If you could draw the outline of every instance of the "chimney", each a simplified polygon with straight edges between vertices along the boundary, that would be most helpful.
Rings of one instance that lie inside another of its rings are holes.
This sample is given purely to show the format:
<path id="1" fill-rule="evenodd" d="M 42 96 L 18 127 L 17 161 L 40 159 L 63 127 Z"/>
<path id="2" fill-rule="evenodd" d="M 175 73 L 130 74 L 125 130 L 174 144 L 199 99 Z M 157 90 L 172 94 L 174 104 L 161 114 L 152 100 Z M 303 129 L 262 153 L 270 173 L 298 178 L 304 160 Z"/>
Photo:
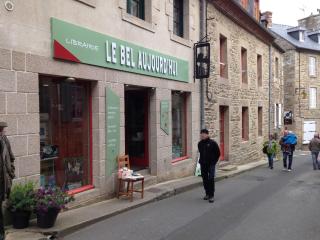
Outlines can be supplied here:
<path id="1" fill-rule="evenodd" d="M 262 12 L 260 20 L 264 27 L 268 28 L 272 28 L 272 12 L 268 11 L 267 11 L 263 13 Z"/>

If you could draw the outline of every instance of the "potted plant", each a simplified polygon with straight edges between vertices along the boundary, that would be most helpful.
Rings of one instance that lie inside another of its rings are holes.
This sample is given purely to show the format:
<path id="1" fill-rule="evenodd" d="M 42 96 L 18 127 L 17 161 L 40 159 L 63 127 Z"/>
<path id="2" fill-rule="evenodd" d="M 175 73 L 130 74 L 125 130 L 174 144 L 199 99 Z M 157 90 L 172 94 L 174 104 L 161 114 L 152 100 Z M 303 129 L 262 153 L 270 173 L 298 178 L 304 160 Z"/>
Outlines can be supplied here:
<path id="1" fill-rule="evenodd" d="M 49 228 L 55 225 L 57 217 L 59 213 L 62 209 L 66 209 L 66 205 L 70 202 L 74 200 L 74 197 L 69 195 L 67 192 L 63 191 L 58 187 L 49 187 L 47 188 L 41 187 L 35 194 L 36 203 L 35 208 L 35 212 L 37 216 L 37 223 L 38 227 L 43 228 Z"/>
<path id="2" fill-rule="evenodd" d="M 10 212 L 11 212 L 12 216 L 12 223 L 14 228 L 19 229 L 25 228 L 29 226 L 30 217 L 35 205 L 35 195 L 34 188 L 35 186 L 33 182 L 28 182 L 24 184 L 17 184 L 13 186 L 7 203 L 7 207 Z"/>

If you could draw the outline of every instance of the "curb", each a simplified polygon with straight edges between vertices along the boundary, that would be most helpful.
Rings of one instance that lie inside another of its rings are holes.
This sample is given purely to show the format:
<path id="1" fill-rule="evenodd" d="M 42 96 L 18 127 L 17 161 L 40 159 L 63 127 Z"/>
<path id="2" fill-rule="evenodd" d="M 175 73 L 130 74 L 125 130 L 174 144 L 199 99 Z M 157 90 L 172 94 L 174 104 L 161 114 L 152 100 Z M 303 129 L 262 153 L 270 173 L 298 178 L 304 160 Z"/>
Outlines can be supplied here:
<path id="1" fill-rule="evenodd" d="M 166 199 L 174 196 L 194 189 L 202 186 L 202 181 L 198 181 L 200 182 L 191 183 L 191 184 L 180 187 L 174 188 L 165 192 L 161 193 L 160 195 L 156 197 L 146 201 L 120 210 L 96 219 L 91 220 L 87 222 L 82 223 L 76 226 L 65 229 L 56 233 L 58 238 L 59 237 L 63 237 L 73 233 L 74 232 L 80 229 L 94 224 L 98 222 L 102 221 L 120 214 L 140 207 L 148 204 Z M 264 162 L 259 164 L 258 164 L 250 168 L 238 171 L 232 172 L 227 173 L 221 176 L 217 176 L 215 179 L 216 182 L 222 181 L 222 180 L 234 177 L 241 174 L 255 169 L 264 165 L 266 163 Z M 277 161 L 279 160 L 275 160 L 275 162 Z"/>
<path id="2" fill-rule="evenodd" d="M 183 184 L 180 186 L 174 186 L 174 183 L 177 183 L 179 181 L 173 182 L 165 182 L 157 186 L 162 190 L 159 193 L 152 196 L 144 201 L 123 208 L 106 214 L 102 216 L 96 218 L 81 222 L 78 224 L 64 228 L 64 229 L 48 231 L 44 230 L 39 232 L 38 229 L 27 229 L 24 231 L 30 233 L 30 232 L 43 234 L 43 238 L 36 238 L 33 240 L 40 240 L 47 239 L 47 237 L 52 236 L 58 238 L 62 238 L 75 232 L 85 227 L 87 227 L 115 216 L 123 213 L 143 206 L 148 204 L 166 199 L 174 196 L 194 189 L 203 185 L 200 177 L 192 179 L 192 177 L 184 179 L 190 180 L 190 183 Z M 231 178 L 246 172 L 253 170 L 266 164 L 266 161 L 261 161 L 253 165 L 248 167 L 244 169 L 240 169 L 233 171 L 223 173 L 215 178 L 215 181 L 218 182 L 228 178 Z M 154 188 L 158 188 L 154 185 L 144 189 L 146 190 Z M 9 234 L 14 234 L 14 232 L 9 232 Z M 181 182 L 183 183 L 183 179 Z"/>

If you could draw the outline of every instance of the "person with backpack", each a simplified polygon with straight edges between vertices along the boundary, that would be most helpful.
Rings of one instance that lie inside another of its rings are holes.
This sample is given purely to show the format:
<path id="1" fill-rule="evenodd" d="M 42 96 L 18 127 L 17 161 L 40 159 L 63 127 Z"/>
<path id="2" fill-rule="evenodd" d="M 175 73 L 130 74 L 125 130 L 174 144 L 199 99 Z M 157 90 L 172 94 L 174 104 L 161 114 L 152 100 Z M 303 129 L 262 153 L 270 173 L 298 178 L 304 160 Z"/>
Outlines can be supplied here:
<path id="1" fill-rule="evenodd" d="M 271 134 L 269 137 L 269 140 L 264 143 L 263 146 L 263 153 L 265 153 L 267 155 L 268 159 L 268 166 L 272 171 L 273 167 L 273 164 L 274 158 L 276 155 L 278 151 L 278 148 L 277 143 L 274 138 L 274 135 Z"/>
<path id="2" fill-rule="evenodd" d="M 320 166 L 318 160 L 318 158 L 320 150 L 320 142 L 319 133 L 315 133 L 314 136 L 314 138 L 310 141 L 309 146 L 309 150 L 310 150 L 313 162 L 313 169 L 316 170 L 320 170 Z"/>
<path id="3" fill-rule="evenodd" d="M 292 170 L 293 154 L 295 150 L 295 146 L 297 143 L 297 139 L 296 135 L 292 132 L 290 132 L 287 130 L 285 130 L 284 133 L 283 137 L 280 140 L 279 144 L 280 144 L 283 155 L 283 167 L 284 165 L 283 171 L 286 171 L 291 172 Z"/>

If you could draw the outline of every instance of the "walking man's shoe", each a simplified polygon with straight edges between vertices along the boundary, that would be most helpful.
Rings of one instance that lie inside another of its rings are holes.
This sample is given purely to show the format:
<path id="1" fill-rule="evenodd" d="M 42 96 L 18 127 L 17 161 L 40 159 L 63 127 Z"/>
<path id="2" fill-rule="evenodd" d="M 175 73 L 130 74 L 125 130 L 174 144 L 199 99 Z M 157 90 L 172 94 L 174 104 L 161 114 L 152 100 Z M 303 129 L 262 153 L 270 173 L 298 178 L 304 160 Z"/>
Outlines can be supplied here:
<path id="1" fill-rule="evenodd" d="M 214 197 L 210 197 L 209 199 L 209 203 L 213 203 L 214 201 Z"/>
<path id="2" fill-rule="evenodd" d="M 293 170 L 291 169 L 286 170 L 289 172 L 290 172 Z"/>
<path id="3" fill-rule="evenodd" d="M 207 195 L 202 199 L 205 200 L 209 200 L 209 196 Z"/>

